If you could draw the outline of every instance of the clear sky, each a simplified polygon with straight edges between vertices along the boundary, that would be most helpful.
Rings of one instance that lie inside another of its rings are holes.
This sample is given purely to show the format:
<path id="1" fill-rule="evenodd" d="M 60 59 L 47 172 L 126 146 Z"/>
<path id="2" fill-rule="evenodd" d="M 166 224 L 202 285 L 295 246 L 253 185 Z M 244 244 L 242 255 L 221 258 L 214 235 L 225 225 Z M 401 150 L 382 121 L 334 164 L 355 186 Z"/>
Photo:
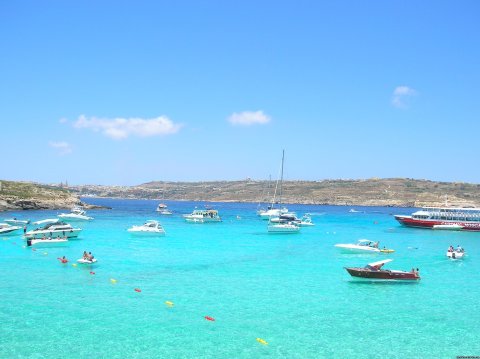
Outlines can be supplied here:
<path id="1" fill-rule="evenodd" d="M 84 1 L 0 1 L 0 149 L 2 156 L 1 179 L 38 181 L 48 183 L 68 180 L 70 184 L 110 184 L 133 185 L 155 180 L 180 181 L 259 179 L 278 176 L 282 152 L 285 148 L 285 178 L 289 180 L 356 179 L 376 177 L 399 177 L 480 183 L 478 164 L 480 124 L 480 1 L 299 1 Z"/>

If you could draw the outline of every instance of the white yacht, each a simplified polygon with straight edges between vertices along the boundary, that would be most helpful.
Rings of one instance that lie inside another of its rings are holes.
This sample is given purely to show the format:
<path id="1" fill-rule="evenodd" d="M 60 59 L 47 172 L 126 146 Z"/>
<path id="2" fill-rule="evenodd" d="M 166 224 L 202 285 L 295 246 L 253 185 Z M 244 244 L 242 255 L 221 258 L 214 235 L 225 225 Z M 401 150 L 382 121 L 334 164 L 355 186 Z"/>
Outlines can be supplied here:
<path id="1" fill-rule="evenodd" d="M 22 226 L 26 225 L 30 223 L 30 220 L 20 220 L 16 218 L 12 218 L 10 219 L 5 219 L 4 222 L 13 225 L 22 225 Z"/>
<path id="2" fill-rule="evenodd" d="M 278 233 L 283 234 L 296 233 L 300 232 L 300 227 L 293 222 L 277 223 L 272 223 L 270 222 L 267 227 L 268 233 Z"/>
<path id="3" fill-rule="evenodd" d="M 147 220 L 144 224 L 140 226 L 136 225 L 133 226 L 127 230 L 129 233 L 137 235 L 154 236 L 161 236 L 165 235 L 165 231 L 159 222 L 154 220 Z"/>
<path id="4" fill-rule="evenodd" d="M 70 213 L 62 213 L 57 216 L 61 218 L 62 219 L 68 221 L 79 221 L 92 220 L 93 218 L 86 215 L 86 211 L 80 207 L 76 206 L 74 207 L 73 207 Z"/>
<path id="5" fill-rule="evenodd" d="M 272 217 L 279 217 L 280 215 L 287 214 L 292 214 L 286 207 L 280 208 L 274 208 L 270 207 L 266 210 L 261 210 L 257 211 L 257 214 L 262 218 L 260 219 L 268 220 Z"/>
<path id="6" fill-rule="evenodd" d="M 335 244 L 335 247 L 347 252 L 368 253 L 380 253 L 381 251 L 378 247 L 378 242 L 371 241 L 371 240 L 364 239 L 360 239 L 356 244 Z"/>
<path id="7" fill-rule="evenodd" d="M 28 239 L 56 238 L 61 237 L 74 238 L 78 237 L 79 233 L 81 232 L 81 228 L 74 228 L 69 224 L 61 221 L 49 219 L 47 220 L 35 222 L 37 224 L 48 223 L 43 227 L 37 228 L 29 231 L 25 233 L 25 237 Z"/>
<path id="8" fill-rule="evenodd" d="M 196 223 L 218 222 L 221 222 L 221 218 L 219 215 L 217 210 L 207 209 L 203 209 L 205 210 L 194 210 L 191 214 L 187 214 L 183 216 L 184 218 L 187 222 Z"/>
<path id="9" fill-rule="evenodd" d="M 15 233 L 23 227 L 17 226 L 13 226 L 7 223 L 0 223 L 0 235 L 15 234 L 17 234 Z"/>
<path id="10" fill-rule="evenodd" d="M 45 237 L 37 239 L 31 238 L 27 238 L 27 246 L 46 247 L 62 245 L 63 245 L 69 242 L 66 236 L 64 237 Z"/>

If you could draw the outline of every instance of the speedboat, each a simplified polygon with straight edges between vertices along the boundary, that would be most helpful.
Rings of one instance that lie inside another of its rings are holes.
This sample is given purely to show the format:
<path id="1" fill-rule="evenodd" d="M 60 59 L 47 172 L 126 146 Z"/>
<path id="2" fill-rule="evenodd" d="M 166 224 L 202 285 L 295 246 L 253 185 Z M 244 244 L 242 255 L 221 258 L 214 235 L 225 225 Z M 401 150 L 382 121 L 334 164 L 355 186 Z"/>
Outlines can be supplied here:
<path id="1" fill-rule="evenodd" d="M 382 269 L 384 264 L 392 261 L 392 259 L 387 259 L 380 261 L 371 263 L 362 268 L 360 267 L 345 267 L 348 273 L 353 277 L 362 279 L 375 280 L 420 280 L 418 270 L 413 269 L 409 272 L 397 270 L 388 270 Z"/>
<path id="2" fill-rule="evenodd" d="M 453 259 L 462 259 L 466 253 L 462 247 L 457 247 L 454 251 L 452 247 L 451 247 L 447 250 L 446 255 L 447 257 Z"/>
<path id="3" fill-rule="evenodd" d="M 163 203 L 159 203 L 161 204 L 158 204 L 156 211 L 160 212 L 161 210 L 166 209 L 167 209 L 167 205 Z"/>
<path id="4" fill-rule="evenodd" d="M 81 232 L 81 228 L 73 228 L 70 224 L 60 221 L 57 219 L 49 219 L 40 221 L 34 223 L 39 224 L 47 223 L 45 226 L 31 230 L 25 233 L 25 237 L 29 239 L 54 238 L 63 237 L 71 238 L 77 238 L 80 232 Z"/>
<path id="5" fill-rule="evenodd" d="M 191 214 L 187 214 L 183 216 L 186 222 L 197 223 L 218 222 L 221 222 L 221 218 L 219 215 L 217 210 L 210 209 L 206 209 L 204 210 L 194 210 Z"/>
<path id="6" fill-rule="evenodd" d="M 4 222 L 13 225 L 26 225 L 30 223 L 30 220 L 20 220 L 16 218 L 12 218 L 10 219 L 5 219 Z"/>
<path id="7" fill-rule="evenodd" d="M 27 238 L 26 243 L 27 241 L 27 246 L 43 246 L 41 247 L 48 246 L 53 246 L 62 245 L 68 243 L 68 240 L 66 236 L 62 237 L 45 237 L 36 239 L 32 238 Z"/>
<path id="8" fill-rule="evenodd" d="M 165 235 L 165 231 L 159 222 L 154 220 L 147 220 L 143 225 L 139 226 L 135 225 L 128 229 L 127 231 L 131 233 L 131 234 L 140 235 L 146 235 L 150 236 L 154 235 L 161 236 Z"/>
<path id="9" fill-rule="evenodd" d="M 463 228 L 463 226 L 458 224 L 436 224 L 438 225 L 433 225 L 432 229 L 437 230 L 462 230 Z"/>
<path id="10" fill-rule="evenodd" d="M 0 223 L 0 235 L 12 234 L 16 234 L 14 233 L 22 228 L 23 227 L 17 226 L 13 226 L 7 223 Z"/>
<path id="11" fill-rule="evenodd" d="M 300 227 L 293 222 L 276 223 L 272 223 L 270 221 L 267 227 L 268 233 L 277 233 L 281 234 L 298 233 L 300 232 Z"/>
<path id="12" fill-rule="evenodd" d="M 77 221 L 77 220 L 81 221 L 88 220 L 92 220 L 93 218 L 86 215 L 86 211 L 81 208 L 77 206 L 76 206 L 74 207 L 73 207 L 70 213 L 62 213 L 57 216 L 61 218 L 62 219 L 68 221 Z"/>
<path id="13" fill-rule="evenodd" d="M 299 226 L 303 227 L 304 226 L 315 226 L 315 225 L 312 221 L 310 215 L 306 214 L 300 219 Z"/>
<path id="14" fill-rule="evenodd" d="M 288 212 L 288 209 L 284 207 L 282 208 L 270 208 L 270 207 L 266 210 L 261 210 L 256 213 L 262 218 L 260 219 L 268 220 L 272 217 L 279 217 L 280 215 L 287 214 L 287 213 L 291 214 L 291 212 Z"/>
<path id="15" fill-rule="evenodd" d="M 380 253 L 380 249 L 378 247 L 378 242 L 376 242 L 369 240 L 365 239 L 361 239 L 355 244 L 335 244 L 335 247 L 339 248 L 344 251 L 352 252 L 369 253 Z"/>

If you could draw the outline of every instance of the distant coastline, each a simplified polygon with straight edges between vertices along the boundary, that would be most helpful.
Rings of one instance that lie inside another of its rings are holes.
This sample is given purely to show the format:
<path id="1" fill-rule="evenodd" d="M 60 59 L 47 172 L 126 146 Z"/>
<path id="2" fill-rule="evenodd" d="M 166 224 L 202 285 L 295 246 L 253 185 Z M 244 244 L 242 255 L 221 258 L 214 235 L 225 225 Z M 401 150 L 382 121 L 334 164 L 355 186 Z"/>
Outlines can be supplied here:
<path id="1" fill-rule="evenodd" d="M 86 185 L 74 186 L 37 184 L 28 182 L 0 181 L 0 210 L 39 209 L 53 209 L 70 208 L 74 205 L 82 204 L 80 197 L 164 200 L 186 201 L 272 203 L 276 183 L 267 181 L 256 181 L 248 179 L 243 181 L 177 182 L 151 182 L 135 186 L 120 186 Z M 282 203 L 291 204 L 362 206 L 417 207 L 432 206 L 480 207 L 480 185 L 454 182 L 440 182 L 402 178 L 379 179 L 374 178 L 362 180 L 285 181 L 283 185 Z M 280 201 L 278 187 L 275 202 Z"/>

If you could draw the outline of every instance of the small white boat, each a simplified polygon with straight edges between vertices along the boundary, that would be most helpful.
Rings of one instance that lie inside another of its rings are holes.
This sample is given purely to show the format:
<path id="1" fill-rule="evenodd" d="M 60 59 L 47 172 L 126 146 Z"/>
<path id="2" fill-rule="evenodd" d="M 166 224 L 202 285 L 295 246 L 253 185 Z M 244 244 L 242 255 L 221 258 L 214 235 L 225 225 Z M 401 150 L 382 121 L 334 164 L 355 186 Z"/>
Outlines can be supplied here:
<path id="1" fill-rule="evenodd" d="M 284 208 L 270 208 L 266 210 L 261 210 L 256 213 L 262 218 L 260 219 L 268 220 L 273 217 L 279 217 L 280 215 L 287 214 L 291 214 L 293 213 L 289 212 L 287 208 L 283 207 Z"/>
<path id="2" fill-rule="evenodd" d="M 433 225 L 432 229 L 437 230 L 462 230 L 463 228 L 464 227 L 458 224 L 439 224 L 437 225 Z"/>
<path id="3" fill-rule="evenodd" d="M 376 242 L 369 240 L 365 239 L 361 239 L 355 244 L 335 244 L 335 247 L 347 252 L 368 253 L 379 253 L 381 252 L 379 248 L 378 247 L 378 242 Z"/>
<path id="4" fill-rule="evenodd" d="M 10 219 L 5 219 L 4 222 L 13 225 L 26 225 L 30 223 L 30 220 L 20 220 L 16 218 L 12 218 Z"/>
<path id="5" fill-rule="evenodd" d="M 162 215 L 172 215 L 173 213 L 169 210 L 166 208 L 162 209 L 158 210 L 157 208 L 157 212 Z"/>
<path id="6" fill-rule="evenodd" d="M 221 218 L 219 215 L 217 210 L 207 209 L 203 210 L 194 210 L 191 214 L 187 214 L 183 216 L 185 220 L 186 221 L 192 223 L 202 223 L 217 222 L 221 222 Z"/>
<path id="7" fill-rule="evenodd" d="M 466 254 L 464 249 L 461 247 L 459 246 L 455 249 L 452 248 L 454 247 L 451 247 L 447 250 L 446 255 L 448 258 L 455 259 L 462 259 L 465 255 Z"/>
<path id="8" fill-rule="evenodd" d="M 11 225 L 7 223 L 0 223 L 0 235 L 4 235 L 17 234 L 15 233 L 23 227 Z"/>
<path id="9" fill-rule="evenodd" d="M 272 223 L 270 222 L 267 227 L 268 233 L 277 233 L 281 234 L 298 233 L 300 232 L 300 227 L 297 225 L 291 222 L 283 223 Z"/>
<path id="10" fill-rule="evenodd" d="M 62 213 L 57 216 L 61 218 L 62 219 L 68 221 L 85 221 L 92 220 L 93 218 L 86 215 L 86 211 L 81 208 L 77 206 L 75 206 L 71 211 L 70 213 Z"/>
<path id="11" fill-rule="evenodd" d="M 165 235 L 165 231 L 159 222 L 155 220 L 147 220 L 143 225 L 139 226 L 135 225 L 128 229 L 127 231 L 132 234 L 136 235 L 155 236 L 161 236 Z"/>
<path id="12" fill-rule="evenodd" d="M 313 226 L 315 225 L 312 221 L 310 216 L 306 214 L 301 218 L 299 223 L 297 224 L 302 227 L 307 226 Z"/>
<path id="13" fill-rule="evenodd" d="M 77 263 L 84 264 L 92 264 L 97 262 L 97 259 L 95 258 L 91 259 L 91 260 L 83 258 L 81 258 L 77 260 Z"/>
<path id="14" fill-rule="evenodd" d="M 27 246 L 46 247 L 61 245 L 68 243 L 68 241 L 67 237 L 58 237 L 54 238 L 50 237 L 46 237 L 42 238 L 36 239 L 29 238 L 26 240 L 27 244 Z"/>

